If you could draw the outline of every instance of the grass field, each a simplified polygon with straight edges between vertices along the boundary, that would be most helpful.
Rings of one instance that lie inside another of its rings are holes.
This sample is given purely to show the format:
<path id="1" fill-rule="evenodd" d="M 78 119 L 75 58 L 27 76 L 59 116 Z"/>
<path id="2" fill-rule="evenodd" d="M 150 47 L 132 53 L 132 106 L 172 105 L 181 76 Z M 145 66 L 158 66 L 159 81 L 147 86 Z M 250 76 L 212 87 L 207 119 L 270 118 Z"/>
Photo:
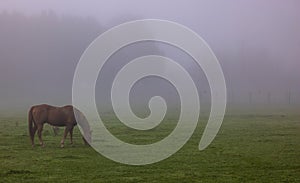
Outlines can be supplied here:
<path id="1" fill-rule="evenodd" d="M 43 135 L 46 147 L 44 148 L 38 146 L 32 148 L 29 141 L 26 119 L 0 118 L 0 182 L 126 182 L 242 182 L 300 182 L 300 117 L 294 116 L 226 116 L 220 131 L 213 143 L 203 151 L 198 151 L 198 144 L 205 125 L 205 119 L 201 120 L 194 134 L 187 144 L 179 151 L 168 159 L 151 165 L 141 166 L 131 166 L 117 163 L 105 158 L 90 147 L 84 146 L 77 128 L 75 132 L 74 145 L 66 144 L 65 148 L 59 148 L 62 133 L 61 129 L 59 136 L 55 136 L 49 126 L 45 126 Z M 115 122 L 108 124 L 110 130 L 119 138 L 136 143 L 151 143 L 167 135 L 174 127 L 175 122 L 168 120 L 160 127 L 149 132 L 149 135 L 131 131 L 125 127 Z"/>

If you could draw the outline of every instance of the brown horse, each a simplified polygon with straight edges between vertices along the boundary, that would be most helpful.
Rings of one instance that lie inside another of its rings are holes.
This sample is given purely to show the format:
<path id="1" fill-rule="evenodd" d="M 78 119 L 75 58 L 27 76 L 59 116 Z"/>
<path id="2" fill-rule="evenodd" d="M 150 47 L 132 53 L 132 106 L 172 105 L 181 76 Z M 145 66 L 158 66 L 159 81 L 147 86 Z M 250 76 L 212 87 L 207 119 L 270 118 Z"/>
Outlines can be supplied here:
<path id="1" fill-rule="evenodd" d="M 91 141 L 91 131 L 88 122 L 82 113 L 77 109 L 70 105 L 59 107 L 52 106 L 45 104 L 37 105 L 30 108 L 28 116 L 29 130 L 30 138 L 33 147 L 34 145 L 34 137 L 37 130 L 38 132 L 39 141 L 41 146 L 45 146 L 42 139 L 42 132 L 44 123 L 47 123 L 53 126 L 65 126 L 65 129 L 63 137 L 61 141 L 61 147 L 64 147 L 64 142 L 66 138 L 68 133 L 70 134 L 70 140 L 72 145 L 73 141 L 73 130 L 74 126 L 79 125 L 83 131 L 83 139 L 86 144 Z M 77 122 L 75 116 L 76 116 L 78 120 Z"/>

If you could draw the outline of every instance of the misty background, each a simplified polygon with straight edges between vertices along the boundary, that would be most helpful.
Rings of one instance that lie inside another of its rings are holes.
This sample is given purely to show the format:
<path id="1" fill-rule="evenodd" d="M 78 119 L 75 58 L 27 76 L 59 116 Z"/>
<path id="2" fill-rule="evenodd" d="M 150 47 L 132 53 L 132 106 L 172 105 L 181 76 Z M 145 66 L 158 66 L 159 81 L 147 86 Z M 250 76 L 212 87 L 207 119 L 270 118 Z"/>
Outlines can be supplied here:
<path id="1" fill-rule="evenodd" d="M 0 1 L 0 114 L 5 115 L 25 114 L 31 105 L 45 103 L 61 106 L 72 103 L 72 82 L 75 69 L 80 57 L 89 44 L 103 32 L 116 25 L 131 20 L 150 18 L 169 20 L 177 22 L 186 26 L 198 33 L 209 45 L 217 57 L 222 67 L 226 81 L 228 93 L 228 104 L 227 113 L 272 114 L 299 113 L 300 101 L 300 2 L 296 0 L 282 1 L 278 0 L 226 1 L 157 1 L 141 1 L 137 0 L 125 1 L 118 0 L 106 1 L 53 1 L 47 0 L 42 2 L 30 0 L 25 3 L 13 0 Z M 126 46 L 113 55 L 109 60 L 99 75 L 96 90 L 96 96 L 99 112 L 108 112 L 112 110 L 109 100 L 111 83 L 118 70 L 132 59 L 142 56 L 152 54 L 162 55 L 173 59 L 187 69 L 192 76 L 198 88 L 202 112 L 208 112 L 210 105 L 210 93 L 208 84 L 204 74 L 195 64 L 192 58 L 178 48 L 163 43 L 151 42 L 143 42 Z M 148 100 L 155 95 L 160 95 L 167 100 L 168 107 L 177 112 L 180 107 L 180 102 L 175 88 L 168 82 L 160 78 L 153 77 L 140 80 L 133 88 L 130 100 L 134 111 L 147 110 Z M 157 69 L 168 69 L 163 67 Z"/>

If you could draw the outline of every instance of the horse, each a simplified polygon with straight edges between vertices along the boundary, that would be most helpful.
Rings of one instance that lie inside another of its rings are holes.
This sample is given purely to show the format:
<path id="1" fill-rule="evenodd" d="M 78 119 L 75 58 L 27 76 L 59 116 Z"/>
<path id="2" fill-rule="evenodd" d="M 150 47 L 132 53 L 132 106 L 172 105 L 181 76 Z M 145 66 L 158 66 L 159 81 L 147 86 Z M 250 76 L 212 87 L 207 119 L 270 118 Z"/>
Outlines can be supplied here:
<path id="1" fill-rule="evenodd" d="M 41 146 L 44 147 L 44 143 L 42 139 L 42 135 L 43 125 L 46 123 L 56 127 L 61 127 L 65 126 L 63 137 L 61 141 L 61 147 L 64 147 L 64 143 L 68 133 L 70 134 L 70 141 L 73 145 L 73 130 L 74 126 L 79 125 L 83 132 L 83 140 L 86 145 L 91 142 L 91 132 L 89 124 L 84 115 L 77 109 L 70 105 L 67 105 L 62 107 L 58 107 L 45 104 L 37 105 L 31 107 L 28 113 L 28 122 L 30 138 L 32 146 L 34 148 L 34 137 L 37 130 L 39 141 Z"/>

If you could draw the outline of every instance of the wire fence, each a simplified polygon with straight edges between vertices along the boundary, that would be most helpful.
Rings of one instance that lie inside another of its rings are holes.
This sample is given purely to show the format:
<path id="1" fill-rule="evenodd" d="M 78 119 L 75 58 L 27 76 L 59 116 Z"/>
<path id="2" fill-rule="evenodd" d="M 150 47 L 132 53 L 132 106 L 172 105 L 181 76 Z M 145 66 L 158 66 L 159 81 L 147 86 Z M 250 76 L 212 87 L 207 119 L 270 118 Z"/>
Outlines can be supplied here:
<path id="1" fill-rule="evenodd" d="M 300 91 L 295 90 L 277 91 L 253 90 L 255 91 L 241 91 L 227 90 L 227 113 L 235 113 L 264 114 L 300 114 Z M 206 112 L 209 110 L 210 100 L 210 93 L 206 91 L 200 91 L 199 93 L 202 110 Z"/>

